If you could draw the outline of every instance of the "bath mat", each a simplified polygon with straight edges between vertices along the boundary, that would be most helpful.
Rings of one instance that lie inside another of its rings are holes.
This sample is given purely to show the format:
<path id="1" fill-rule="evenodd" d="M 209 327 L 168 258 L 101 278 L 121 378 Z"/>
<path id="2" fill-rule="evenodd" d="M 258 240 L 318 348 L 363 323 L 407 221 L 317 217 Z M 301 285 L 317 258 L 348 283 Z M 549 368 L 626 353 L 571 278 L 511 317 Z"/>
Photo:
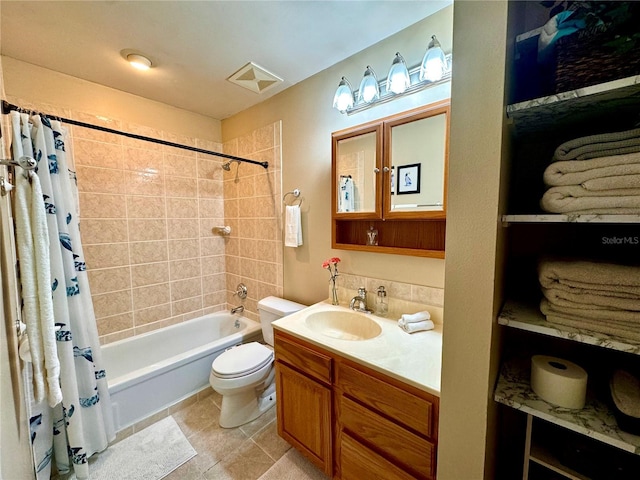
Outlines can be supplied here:
<path id="1" fill-rule="evenodd" d="M 295 449 L 292 448 L 284 455 L 257 480 L 328 480 L 329 478 Z"/>
<path id="2" fill-rule="evenodd" d="M 173 417 L 169 416 L 113 445 L 103 452 L 92 457 L 89 461 L 90 480 L 160 480 L 190 459 L 195 456 L 196 452 L 178 426 Z"/>

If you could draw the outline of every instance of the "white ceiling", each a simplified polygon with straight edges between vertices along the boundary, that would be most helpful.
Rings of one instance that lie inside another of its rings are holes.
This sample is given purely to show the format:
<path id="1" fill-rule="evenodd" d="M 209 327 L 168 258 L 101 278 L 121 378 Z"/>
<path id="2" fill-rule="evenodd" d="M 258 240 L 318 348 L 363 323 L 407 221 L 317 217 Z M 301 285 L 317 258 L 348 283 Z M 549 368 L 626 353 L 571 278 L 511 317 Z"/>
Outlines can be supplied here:
<path id="1" fill-rule="evenodd" d="M 453 0 L 433 0 L 305 1 L 301 0 L 221 1 L 3 1 L 1 5 L 1 54 L 43 67 L 218 119 L 223 119 L 260 102 L 430 15 L 449 4 Z M 251 60 L 283 79 L 283 83 L 259 95 L 225 80 Z M 130 67 L 120 54 L 123 49 L 134 49 L 146 54 L 156 66 L 147 72 L 140 72 Z"/>

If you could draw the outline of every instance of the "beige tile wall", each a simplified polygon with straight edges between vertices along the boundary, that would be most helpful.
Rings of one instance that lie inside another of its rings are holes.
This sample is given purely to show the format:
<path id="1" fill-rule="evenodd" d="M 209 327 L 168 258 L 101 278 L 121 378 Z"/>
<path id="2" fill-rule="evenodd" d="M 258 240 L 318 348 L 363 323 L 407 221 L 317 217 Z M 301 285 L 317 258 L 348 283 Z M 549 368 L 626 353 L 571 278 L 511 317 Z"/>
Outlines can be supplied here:
<path id="1" fill-rule="evenodd" d="M 67 124 L 70 143 L 67 147 L 75 161 L 78 182 L 82 238 L 101 343 L 108 343 L 240 304 L 232 292 L 240 280 L 249 287 L 249 296 L 243 303 L 247 309 L 247 316 L 257 319 L 256 302 L 266 295 L 282 295 L 282 265 L 280 145 L 280 123 L 264 127 L 224 145 L 225 152 L 270 163 L 268 171 L 259 166 L 243 164 L 235 183 L 236 164 L 229 173 L 221 169 L 224 158 L 161 145 Z M 29 108 L 115 129 L 218 152 L 223 151 L 223 146 L 219 143 L 174 134 L 139 125 L 47 105 L 28 104 Z M 233 233 L 229 238 L 212 233 L 213 226 L 232 225 Z"/>
<path id="2" fill-rule="evenodd" d="M 359 287 L 365 287 L 368 293 L 368 299 L 374 299 L 379 286 L 384 286 L 387 293 L 388 299 L 392 299 L 439 307 L 443 307 L 444 301 L 444 289 L 387 280 L 346 273 L 340 273 L 337 280 L 337 286 L 352 291 L 357 291 Z M 349 298 L 340 298 L 341 304 L 343 301 L 348 304 Z"/>
<path id="3" fill-rule="evenodd" d="M 81 217 L 81 232 L 100 337 L 105 343 L 193 318 L 226 307 L 224 240 L 212 234 L 211 227 L 224 221 L 223 188 L 219 157 L 184 150 L 79 127 L 72 127 L 72 143 L 77 172 Z M 214 151 L 221 151 L 221 144 L 176 135 L 132 124 L 123 125 L 117 121 L 108 121 L 108 127 Z M 94 116 L 84 119 L 89 123 L 100 123 Z"/>
<path id="4" fill-rule="evenodd" d="M 267 171 L 260 166 L 247 164 L 232 164 L 231 171 L 223 173 L 225 224 L 231 226 L 232 234 L 225 239 L 226 247 L 226 284 L 228 289 L 227 300 L 230 306 L 244 305 L 246 317 L 257 319 L 257 301 L 269 295 L 282 296 L 283 289 L 282 230 L 281 149 L 281 123 L 277 122 L 223 144 L 225 153 L 255 160 L 270 162 Z M 248 287 L 248 298 L 243 301 L 233 295 L 236 285 L 241 282 Z"/>

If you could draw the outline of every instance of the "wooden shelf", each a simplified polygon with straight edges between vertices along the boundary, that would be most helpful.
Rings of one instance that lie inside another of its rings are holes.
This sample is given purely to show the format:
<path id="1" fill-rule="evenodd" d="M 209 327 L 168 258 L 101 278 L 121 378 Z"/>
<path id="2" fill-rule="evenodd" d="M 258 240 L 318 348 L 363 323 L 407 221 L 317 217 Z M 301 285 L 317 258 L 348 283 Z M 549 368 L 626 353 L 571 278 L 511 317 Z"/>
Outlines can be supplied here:
<path id="1" fill-rule="evenodd" d="M 518 134 L 541 132 L 577 122 L 584 122 L 603 115 L 616 115 L 623 112 L 636 111 L 640 103 L 640 76 L 629 77 L 547 96 L 508 105 L 506 109 L 507 117 L 513 121 Z"/>
<path id="2" fill-rule="evenodd" d="M 494 394 L 495 401 L 539 418 L 628 452 L 640 455 L 640 436 L 636 436 L 620 430 L 615 419 L 606 404 L 598 400 L 588 393 L 585 407 L 580 410 L 571 410 L 555 406 L 543 400 L 534 393 L 530 387 L 530 359 L 523 360 L 519 359 L 504 363 Z"/>
<path id="3" fill-rule="evenodd" d="M 525 214 L 503 215 L 501 219 L 503 224 L 507 225 L 511 223 L 586 223 L 609 224 L 632 224 L 636 223 L 640 224 L 640 215 L 635 214 L 623 215 L 615 215 L 611 214 L 607 215 L 587 214 L 553 214 L 548 213 L 544 214 Z"/>
<path id="4" fill-rule="evenodd" d="M 530 305 L 515 301 L 508 300 L 503 307 L 498 317 L 499 324 L 514 328 L 578 342 L 633 354 L 640 355 L 640 342 L 584 329 L 573 328 L 548 322 L 545 317 L 540 311 L 537 305 Z"/>
<path id="5" fill-rule="evenodd" d="M 531 461 L 533 461 L 571 480 L 590 480 L 589 478 L 563 465 L 548 451 L 540 445 L 533 444 L 531 448 L 531 452 L 529 457 Z"/>

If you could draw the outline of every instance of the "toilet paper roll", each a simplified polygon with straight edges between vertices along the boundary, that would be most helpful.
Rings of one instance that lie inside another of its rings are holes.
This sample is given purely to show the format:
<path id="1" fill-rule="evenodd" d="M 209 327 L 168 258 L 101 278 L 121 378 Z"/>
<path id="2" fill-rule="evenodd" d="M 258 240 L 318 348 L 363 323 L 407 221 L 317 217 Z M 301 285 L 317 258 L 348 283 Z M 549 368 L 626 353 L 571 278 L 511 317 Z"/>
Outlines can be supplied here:
<path id="1" fill-rule="evenodd" d="M 572 362 L 554 357 L 542 355 L 534 355 L 532 359 L 531 374 L 531 386 L 534 392 L 544 400 L 558 406 L 570 409 L 583 409 L 585 402 L 588 375 L 584 369 Z"/>

